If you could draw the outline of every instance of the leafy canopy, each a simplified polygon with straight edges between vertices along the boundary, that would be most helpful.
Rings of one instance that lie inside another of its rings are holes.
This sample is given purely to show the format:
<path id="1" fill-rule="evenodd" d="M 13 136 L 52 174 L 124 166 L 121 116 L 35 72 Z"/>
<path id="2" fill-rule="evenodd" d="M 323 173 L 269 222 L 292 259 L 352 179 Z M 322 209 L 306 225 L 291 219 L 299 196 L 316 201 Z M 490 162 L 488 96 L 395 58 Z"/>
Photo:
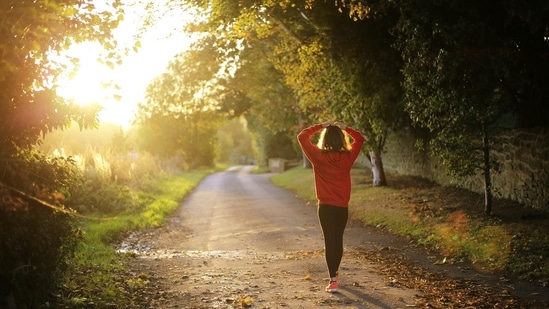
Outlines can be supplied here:
<path id="1" fill-rule="evenodd" d="M 67 49 L 73 44 L 85 41 L 99 41 L 108 51 L 113 51 L 118 43 L 111 37 L 111 32 L 123 18 L 123 13 L 120 0 L 109 1 L 105 9 L 96 8 L 95 2 L 90 0 L 54 1 L 38 0 L 36 1 L 1 1 L 0 6 L 0 84 L 0 144 L 6 147 L 13 144 L 24 147 L 34 144 L 41 134 L 45 134 L 56 128 L 64 128 L 72 121 L 76 121 L 82 126 L 90 126 L 96 122 L 97 107 L 80 107 L 57 97 L 55 85 L 60 72 L 68 69 L 68 64 L 54 58 L 61 52 Z M 108 63 L 119 61 L 116 53 L 110 52 L 105 58 Z M 78 59 L 71 59 L 76 63 Z"/>

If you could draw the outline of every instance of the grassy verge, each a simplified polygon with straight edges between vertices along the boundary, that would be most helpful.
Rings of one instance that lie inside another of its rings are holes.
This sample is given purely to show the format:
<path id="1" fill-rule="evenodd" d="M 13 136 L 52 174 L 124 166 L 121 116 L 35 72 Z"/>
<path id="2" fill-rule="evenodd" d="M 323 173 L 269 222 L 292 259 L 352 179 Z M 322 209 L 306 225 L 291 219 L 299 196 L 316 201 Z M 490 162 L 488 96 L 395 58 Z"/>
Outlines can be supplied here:
<path id="1" fill-rule="evenodd" d="M 366 224 L 384 229 L 392 233 L 409 238 L 418 243 L 424 245 L 446 257 L 443 261 L 447 263 L 461 259 L 469 261 L 482 272 L 507 272 L 519 278 L 544 286 L 549 285 L 549 236 L 546 232 L 546 228 L 549 224 L 549 218 L 547 214 L 528 209 L 509 201 L 500 200 L 494 201 L 493 214 L 490 218 L 483 215 L 483 196 L 464 190 L 439 186 L 419 178 L 402 176 L 388 176 L 388 187 L 372 187 L 370 170 L 356 169 L 352 171 L 353 189 L 350 207 L 350 217 Z M 289 189 L 305 199 L 315 203 L 312 170 L 297 167 L 270 178 L 276 185 Z"/>
<path id="2" fill-rule="evenodd" d="M 118 252 L 113 244 L 118 243 L 129 231 L 160 226 L 164 222 L 165 218 L 175 211 L 183 199 L 211 170 L 201 170 L 203 171 L 188 172 L 178 176 L 160 179 L 150 186 L 147 192 L 135 192 L 142 204 L 138 211 L 125 213 L 114 217 L 95 219 L 87 219 L 82 221 L 83 238 L 69 269 L 66 273 L 64 283 L 57 297 L 60 307 L 77 308 L 118 308 L 127 306 L 133 302 L 130 298 L 131 290 L 140 287 L 139 277 L 128 281 L 125 266 L 127 257 L 123 254 Z"/>

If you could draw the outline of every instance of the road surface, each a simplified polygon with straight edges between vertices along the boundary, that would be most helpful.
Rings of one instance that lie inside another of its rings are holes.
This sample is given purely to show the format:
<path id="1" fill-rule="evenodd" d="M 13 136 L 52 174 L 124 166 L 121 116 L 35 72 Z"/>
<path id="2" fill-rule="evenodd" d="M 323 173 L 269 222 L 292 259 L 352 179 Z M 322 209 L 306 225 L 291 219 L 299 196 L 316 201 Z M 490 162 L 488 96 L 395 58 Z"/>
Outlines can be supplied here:
<path id="1" fill-rule="evenodd" d="M 460 276 L 479 277 L 476 273 L 461 267 L 433 266 L 435 257 L 428 257 L 425 252 L 416 248 L 405 240 L 350 222 L 345 233 L 345 251 L 340 271 L 340 293 L 332 294 L 323 291 L 329 280 L 323 253 L 323 242 L 315 205 L 307 204 L 290 192 L 272 185 L 269 178 L 272 174 L 251 174 L 252 166 L 237 166 L 205 178 L 182 203 L 175 215 L 161 228 L 133 235 L 123 244 L 123 248 L 135 250 L 137 257 L 133 263 L 136 277 L 141 277 L 149 283 L 144 289 L 148 291 L 147 296 L 137 297 L 134 308 L 289 308 L 293 309 L 306 308 L 386 309 L 418 307 L 429 308 L 445 308 L 445 303 L 454 308 L 466 308 L 454 304 L 460 302 L 474 303 L 473 307 L 484 304 L 483 295 L 488 295 L 485 308 L 498 308 L 498 303 L 502 302 L 502 308 L 509 308 L 508 303 L 517 304 L 506 292 L 507 287 L 498 286 L 494 289 L 484 290 L 483 286 L 471 282 L 449 281 L 429 282 L 436 277 L 415 265 L 401 268 L 403 273 L 394 270 L 402 266 L 401 259 L 422 260 L 423 265 L 441 268 L 444 277 Z M 454 295 L 440 295 L 437 289 L 443 290 L 445 282 L 456 286 L 450 290 Z M 412 284 L 399 284 L 406 276 Z M 430 288 L 430 299 L 420 296 L 427 293 Z M 439 303 L 435 306 L 431 306 L 432 299 Z M 424 275 L 429 279 L 411 277 Z"/>
<path id="2" fill-rule="evenodd" d="M 151 308 L 232 308 L 250 304 L 250 308 L 315 308 L 323 306 L 341 308 L 404 308 L 414 303 L 414 290 L 387 286 L 382 278 L 369 270 L 370 261 L 350 258 L 355 246 L 363 245 L 367 238 L 360 227 L 348 227 L 345 235 L 346 249 L 340 272 L 340 293 L 331 294 L 324 291 L 328 278 L 323 252 L 323 241 L 314 205 L 308 205 L 288 191 L 270 184 L 269 174 L 250 174 L 251 166 L 239 166 L 206 177 L 182 204 L 175 216 L 161 229 L 139 237 L 138 251 L 140 268 L 155 274 L 165 283 L 162 297 L 151 300 Z"/>

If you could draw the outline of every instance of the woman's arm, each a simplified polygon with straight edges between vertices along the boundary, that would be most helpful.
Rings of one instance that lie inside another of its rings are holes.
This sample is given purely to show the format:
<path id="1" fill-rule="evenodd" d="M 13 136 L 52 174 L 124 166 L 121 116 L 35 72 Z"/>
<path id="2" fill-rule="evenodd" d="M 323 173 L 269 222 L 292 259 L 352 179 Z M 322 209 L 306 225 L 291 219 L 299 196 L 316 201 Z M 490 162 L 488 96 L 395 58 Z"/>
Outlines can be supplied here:
<path id="1" fill-rule="evenodd" d="M 353 141 L 351 145 L 352 149 L 352 152 L 358 154 L 360 151 L 365 141 L 364 137 L 360 132 L 356 130 L 351 127 L 349 127 L 344 124 L 340 122 L 334 122 L 334 125 L 338 126 L 341 130 L 343 130 L 349 134 L 352 137 Z"/>
<path id="2" fill-rule="evenodd" d="M 299 143 L 302 150 L 310 161 L 314 160 L 315 153 L 319 153 L 319 149 L 311 141 L 311 137 L 315 134 L 319 132 L 324 127 L 329 125 L 327 121 L 323 123 L 315 124 L 315 125 L 308 127 L 304 129 L 298 134 L 297 138 Z"/>

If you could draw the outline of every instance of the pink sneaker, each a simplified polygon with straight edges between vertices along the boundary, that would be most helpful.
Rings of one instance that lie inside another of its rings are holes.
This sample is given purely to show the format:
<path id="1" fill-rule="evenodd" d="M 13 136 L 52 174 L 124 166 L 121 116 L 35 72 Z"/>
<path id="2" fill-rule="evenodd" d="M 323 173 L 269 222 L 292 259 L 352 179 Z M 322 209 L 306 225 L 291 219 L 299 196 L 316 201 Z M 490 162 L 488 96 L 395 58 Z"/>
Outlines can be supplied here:
<path id="1" fill-rule="evenodd" d="M 337 293 L 338 291 L 338 282 L 336 281 L 331 281 L 329 285 L 325 288 L 326 291 L 330 293 Z"/>
<path id="2" fill-rule="evenodd" d="M 338 285 L 339 277 L 339 273 L 336 273 L 335 281 L 330 281 L 330 283 L 325 289 L 327 292 L 332 293 L 337 293 L 338 291 Z"/>

